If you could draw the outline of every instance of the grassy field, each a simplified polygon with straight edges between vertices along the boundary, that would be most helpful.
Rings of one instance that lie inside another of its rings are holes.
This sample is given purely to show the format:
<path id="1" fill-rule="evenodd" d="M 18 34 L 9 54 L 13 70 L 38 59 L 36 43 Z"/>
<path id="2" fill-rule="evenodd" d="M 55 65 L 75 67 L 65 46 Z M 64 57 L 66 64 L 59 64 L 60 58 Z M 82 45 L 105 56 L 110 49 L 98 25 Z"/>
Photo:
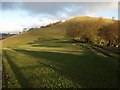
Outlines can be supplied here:
<path id="1" fill-rule="evenodd" d="M 39 88 L 39 87 L 43 88 L 47 87 L 48 88 L 67 88 L 71 87 L 76 88 L 80 88 L 91 87 L 89 88 L 95 87 L 99 88 L 100 87 L 117 87 L 118 84 L 117 79 L 117 71 L 118 65 L 117 60 L 108 57 L 90 48 L 90 45 L 86 44 L 74 43 L 64 39 L 55 39 L 51 38 L 53 39 L 44 39 L 39 40 L 40 42 L 36 41 L 33 43 L 29 43 L 28 45 L 17 48 L 4 48 L 3 51 L 3 64 L 5 67 L 5 72 L 3 72 L 7 74 L 7 83 L 4 83 L 4 87 L 18 88 L 20 87 L 24 88 L 26 87 L 35 88 Z"/>
<path id="2" fill-rule="evenodd" d="M 89 18 L 83 17 L 79 19 L 77 16 L 77 18 L 63 22 L 61 24 L 47 28 L 35 29 L 23 33 L 18 35 L 13 36 L 8 38 L 3 41 L 3 73 L 3 88 L 113 88 L 118 87 L 117 75 L 118 69 L 118 61 L 115 57 L 119 56 L 118 55 L 118 54 L 105 49 L 99 48 L 88 44 L 82 43 L 76 43 L 72 41 L 66 35 L 66 27 L 70 26 L 71 25 L 76 25 L 79 21 L 81 22 L 85 20 L 85 19 L 90 21 L 93 19 Z M 108 19 L 106 22 L 110 22 Z M 105 54 L 108 53 L 110 54 Z"/>

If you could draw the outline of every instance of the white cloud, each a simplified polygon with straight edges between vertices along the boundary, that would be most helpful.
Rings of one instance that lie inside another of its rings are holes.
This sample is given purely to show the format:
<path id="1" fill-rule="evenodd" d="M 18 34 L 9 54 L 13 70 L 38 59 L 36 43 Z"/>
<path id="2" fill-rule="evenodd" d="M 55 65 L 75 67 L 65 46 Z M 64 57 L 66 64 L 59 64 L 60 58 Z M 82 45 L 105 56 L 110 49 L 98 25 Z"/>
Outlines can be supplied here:
<path id="1" fill-rule="evenodd" d="M 85 11 L 85 16 L 89 16 L 96 17 L 96 14 L 95 13 L 88 10 Z"/>
<path id="2" fill-rule="evenodd" d="M 118 2 L 114 2 L 110 3 L 110 8 L 114 9 L 118 9 Z"/>
<path id="3" fill-rule="evenodd" d="M 49 15 L 44 14 L 34 15 L 33 16 L 29 15 L 29 12 L 20 10 L 14 10 L 16 11 L 12 10 L 6 10 L 8 11 L 4 11 L 3 10 L 1 19 L 0 24 L 0 33 L 5 32 L 15 32 L 13 33 L 19 32 L 23 30 L 23 28 L 26 28 L 39 27 L 43 25 L 46 25 L 53 22 L 58 21 L 55 19 L 53 19 L 53 17 Z"/>

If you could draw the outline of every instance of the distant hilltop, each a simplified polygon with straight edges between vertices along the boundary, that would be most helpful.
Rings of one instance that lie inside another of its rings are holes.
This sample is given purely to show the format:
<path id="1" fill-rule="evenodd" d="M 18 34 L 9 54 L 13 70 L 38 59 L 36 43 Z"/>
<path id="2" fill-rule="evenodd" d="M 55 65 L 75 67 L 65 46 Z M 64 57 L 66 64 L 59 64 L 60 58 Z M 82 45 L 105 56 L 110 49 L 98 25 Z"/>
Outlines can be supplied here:
<path id="1" fill-rule="evenodd" d="M 14 35 L 16 35 L 16 34 L 4 33 L 0 33 L 0 40 L 5 39 Z"/>

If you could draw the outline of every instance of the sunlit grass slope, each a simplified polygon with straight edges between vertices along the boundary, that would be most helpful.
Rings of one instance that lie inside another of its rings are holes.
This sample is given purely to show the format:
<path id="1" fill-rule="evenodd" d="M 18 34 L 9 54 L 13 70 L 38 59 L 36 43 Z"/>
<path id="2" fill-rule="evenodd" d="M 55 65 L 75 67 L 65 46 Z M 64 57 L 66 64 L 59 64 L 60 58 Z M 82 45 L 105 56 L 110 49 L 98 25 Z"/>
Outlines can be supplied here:
<path id="1" fill-rule="evenodd" d="M 18 47 L 22 45 L 25 45 L 34 41 L 40 38 L 45 38 L 43 39 L 48 38 L 56 38 L 54 39 L 59 38 L 66 38 L 66 30 L 67 28 L 72 26 L 76 27 L 77 24 L 83 24 L 81 23 L 86 22 L 90 23 L 97 19 L 98 18 L 91 17 L 83 16 L 81 17 L 77 17 L 67 20 L 64 22 L 62 22 L 56 25 L 50 26 L 52 27 L 42 28 L 35 28 L 31 30 L 20 34 L 15 36 L 13 36 L 4 40 L 3 43 L 3 47 Z M 110 19 L 104 19 L 106 23 L 104 24 L 108 24 L 112 22 L 112 20 Z"/>
<path id="2" fill-rule="evenodd" d="M 3 41 L 3 47 L 17 47 L 21 45 L 24 45 L 30 43 L 30 42 L 38 39 L 39 38 L 52 38 L 52 37 L 56 38 L 60 38 L 64 37 L 65 33 L 63 29 L 61 32 L 61 29 L 57 28 L 46 28 L 42 29 L 34 29 L 30 31 L 25 32 L 21 34 L 14 36 L 11 37 L 6 39 L 6 40 Z"/>

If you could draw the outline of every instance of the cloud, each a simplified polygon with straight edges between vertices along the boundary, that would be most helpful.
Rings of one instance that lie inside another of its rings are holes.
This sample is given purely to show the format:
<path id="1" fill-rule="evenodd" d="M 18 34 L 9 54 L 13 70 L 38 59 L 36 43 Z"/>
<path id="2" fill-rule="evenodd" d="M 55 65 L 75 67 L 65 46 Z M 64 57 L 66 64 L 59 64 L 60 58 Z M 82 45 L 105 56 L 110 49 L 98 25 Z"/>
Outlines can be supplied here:
<path id="1" fill-rule="evenodd" d="M 2 25 L 3 25 L 1 30 L 4 30 L 9 31 L 14 30 L 18 31 L 22 30 L 22 28 L 26 27 L 30 28 L 31 27 L 40 27 L 41 25 L 45 25 L 51 22 L 54 22 L 60 20 L 64 20 L 68 19 L 72 17 L 79 16 L 87 15 L 88 16 L 100 16 L 111 17 L 116 15 L 117 7 L 117 3 L 110 2 L 112 3 L 106 2 L 3 2 L 2 5 L 2 13 L 3 17 L 1 25 Z M 2 32 L 4 31 L 0 31 Z M 1 26 L 0 27 L 1 29 Z"/>
<path id="2" fill-rule="evenodd" d="M 24 10 L 6 10 L 8 11 L 4 10 L 6 11 L 2 11 L 2 17 L 0 17 L 1 20 L 0 25 L 0 33 L 3 32 L 19 32 L 23 30 L 23 28 L 26 28 L 39 27 L 43 25 L 49 24 L 49 23 L 57 21 L 57 20 L 52 18 L 54 17 L 47 14 L 41 14 L 32 16 L 28 14 L 30 13 Z"/>
<path id="3" fill-rule="evenodd" d="M 116 2 L 112 2 L 114 3 L 110 3 L 110 8 L 114 9 L 118 9 L 118 3 Z"/>
<path id="4" fill-rule="evenodd" d="M 100 10 L 107 11 L 111 9 L 117 9 L 117 3 L 103 2 L 3 2 L 2 8 L 4 9 L 2 10 L 14 9 L 18 9 L 25 10 L 29 12 L 29 15 L 33 16 L 36 15 L 41 14 L 41 13 L 46 15 L 47 13 L 50 16 L 54 16 L 55 18 L 58 17 L 60 19 L 67 19 L 67 17 L 68 15 L 68 19 L 70 17 L 72 17 L 80 15 L 84 15 L 88 14 L 88 11 L 90 15 L 99 11 Z"/>
<path id="5" fill-rule="evenodd" d="M 17 8 L 22 9 L 29 11 L 34 14 L 43 13 L 55 14 L 57 11 L 66 10 L 68 12 L 72 12 L 70 11 L 71 9 L 76 10 L 76 9 L 79 10 L 86 10 L 84 9 L 94 10 L 92 11 L 102 8 L 102 9 L 105 8 L 103 9 L 115 8 L 117 3 L 100 2 L 73 2 L 75 3 L 71 2 L 3 2 L 2 7 L 4 9 L 19 9 Z"/>
<path id="6" fill-rule="evenodd" d="M 93 12 L 90 12 L 88 9 L 87 11 L 85 11 L 84 15 L 86 16 L 90 16 L 94 17 L 98 16 Z"/>

